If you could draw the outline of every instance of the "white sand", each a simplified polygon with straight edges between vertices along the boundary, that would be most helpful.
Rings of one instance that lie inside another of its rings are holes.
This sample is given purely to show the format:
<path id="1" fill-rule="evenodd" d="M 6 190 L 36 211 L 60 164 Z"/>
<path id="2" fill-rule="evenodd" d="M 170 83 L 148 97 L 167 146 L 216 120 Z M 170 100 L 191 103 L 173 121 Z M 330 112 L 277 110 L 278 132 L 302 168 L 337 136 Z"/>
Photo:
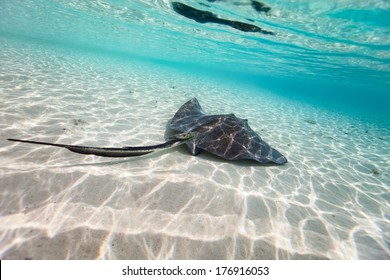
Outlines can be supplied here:
<path id="1" fill-rule="evenodd" d="M 356 259 L 390 259 L 390 178 L 389 127 L 371 124 L 267 94 L 178 74 L 166 69 L 112 60 L 20 43 L 16 49 L 13 42 L 1 39 L 0 108 L 0 259 L 284 259 L 307 258 Z M 136 158 L 114 159 L 74 154 L 64 149 L 7 142 L 9 137 L 73 144 L 112 146 L 155 144 L 163 141 L 167 122 L 181 105 L 192 97 L 197 97 L 206 113 L 234 113 L 241 118 L 248 118 L 250 124 L 266 141 L 285 155 L 290 162 L 284 166 L 264 166 L 249 162 L 231 162 L 206 154 L 193 158 L 184 146 Z"/>

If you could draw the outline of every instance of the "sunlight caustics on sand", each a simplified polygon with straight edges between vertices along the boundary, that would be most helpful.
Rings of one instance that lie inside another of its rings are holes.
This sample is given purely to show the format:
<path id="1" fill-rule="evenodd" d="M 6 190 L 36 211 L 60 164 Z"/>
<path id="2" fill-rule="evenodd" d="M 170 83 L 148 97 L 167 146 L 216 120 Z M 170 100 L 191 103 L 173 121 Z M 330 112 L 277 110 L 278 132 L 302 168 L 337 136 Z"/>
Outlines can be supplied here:
<path id="1" fill-rule="evenodd" d="M 220 84 L 176 72 L 171 69 L 100 56 L 4 38 L 0 41 L 1 50 L 0 95 L 0 255 L 1 259 L 293 259 L 311 258 L 350 259 L 388 259 L 390 252 L 389 182 L 390 178 L 389 127 L 380 123 L 374 124 L 264 92 L 249 93 L 252 89 L 239 87 L 233 84 Z M 234 113 L 239 117 L 248 119 L 252 128 L 289 159 L 285 166 L 262 166 L 252 162 L 230 162 L 205 153 L 193 158 L 184 146 L 136 158 L 112 159 L 74 154 L 64 149 L 8 142 L 8 137 L 73 144 L 103 146 L 149 145 L 162 142 L 168 121 L 183 103 L 194 96 L 208 113 Z"/>

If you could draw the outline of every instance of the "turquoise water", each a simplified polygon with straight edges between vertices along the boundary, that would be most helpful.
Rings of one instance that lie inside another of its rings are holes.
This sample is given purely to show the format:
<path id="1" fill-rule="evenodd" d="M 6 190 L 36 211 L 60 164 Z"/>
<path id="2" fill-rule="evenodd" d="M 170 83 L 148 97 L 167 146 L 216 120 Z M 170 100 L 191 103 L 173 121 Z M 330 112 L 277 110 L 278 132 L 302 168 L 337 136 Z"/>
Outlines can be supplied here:
<path id="1" fill-rule="evenodd" d="M 1 1 L 0 31 L 4 37 L 10 34 L 40 39 L 65 45 L 69 47 L 84 48 L 127 58 L 136 56 L 146 60 L 181 68 L 184 71 L 194 71 L 206 75 L 218 75 L 271 90 L 282 95 L 353 113 L 369 115 L 389 120 L 390 59 L 389 55 L 390 39 L 390 14 L 388 1 L 278 1 L 264 3 L 272 9 L 267 13 L 260 13 L 253 8 L 250 0 L 232 1 L 183 1 L 202 11 L 209 11 L 223 18 L 250 23 L 274 32 L 274 36 L 236 30 L 230 27 L 212 23 L 202 24 L 177 14 L 173 9 L 171 1 L 53 1 L 40 0 L 36 1 Z"/>
<path id="2" fill-rule="evenodd" d="M 5 259 L 390 259 L 390 109 L 390 3 L 386 1 L 357 0 L 285 1 L 217 0 L 182 1 L 187 9 L 171 0 L 138 1 L 112 0 L 20 0 L 0 2 L 0 258 Z M 193 158 L 183 146 L 141 157 L 118 160 L 73 154 L 67 150 L 13 143 L 6 138 L 18 138 L 81 145 L 121 147 L 161 143 L 164 139 L 167 123 L 181 105 L 196 96 L 205 112 L 212 114 L 235 113 L 238 117 L 248 119 L 251 127 L 289 160 L 284 166 L 263 166 L 252 163 L 226 161 L 205 153 Z"/>

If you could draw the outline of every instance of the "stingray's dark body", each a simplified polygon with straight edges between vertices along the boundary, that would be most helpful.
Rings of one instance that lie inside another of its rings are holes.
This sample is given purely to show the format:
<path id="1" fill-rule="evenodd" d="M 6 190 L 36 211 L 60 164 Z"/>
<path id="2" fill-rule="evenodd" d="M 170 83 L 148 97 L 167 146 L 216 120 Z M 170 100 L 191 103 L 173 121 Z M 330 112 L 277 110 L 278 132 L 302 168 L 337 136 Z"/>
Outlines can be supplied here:
<path id="1" fill-rule="evenodd" d="M 197 99 L 193 98 L 182 106 L 173 117 L 170 124 L 170 128 L 179 132 L 189 132 L 194 133 L 194 137 L 186 143 L 192 154 L 197 155 L 204 150 L 228 160 L 234 160 L 249 159 L 254 160 L 260 163 L 270 163 L 283 164 L 288 161 L 283 155 L 276 150 L 272 148 L 255 132 L 249 126 L 247 120 L 238 118 L 233 114 L 219 115 L 205 115 Z"/>

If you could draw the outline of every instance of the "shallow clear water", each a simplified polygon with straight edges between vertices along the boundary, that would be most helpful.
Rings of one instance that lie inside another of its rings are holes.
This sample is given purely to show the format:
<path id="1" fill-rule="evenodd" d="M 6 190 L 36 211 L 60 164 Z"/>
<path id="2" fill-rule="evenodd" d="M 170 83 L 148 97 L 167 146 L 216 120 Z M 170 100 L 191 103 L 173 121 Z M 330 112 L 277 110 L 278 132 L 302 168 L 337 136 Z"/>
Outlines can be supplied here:
<path id="1" fill-rule="evenodd" d="M 117 259 L 140 258 L 201 258 L 272 259 L 277 258 L 388 259 L 390 254 L 390 197 L 389 108 L 390 103 L 389 30 L 390 6 L 387 1 L 272 1 L 269 12 L 257 12 L 250 1 L 185 1 L 190 7 L 211 12 L 221 18 L 253 25 L 274 33 L 247 32 L 218 23 L 200 23 L 176 13 L 170 1 L 26 1 L 1 1 L 0 8 L 0 99 L 0 180 L 2 188 L 0 194 L 0 258 L 108 258 Z M 207 113 L 233 113 L 242 118 L 247 118 L 252 128 L 290 160 L 286 166 L 263 166 L 252 163 L 230 162 L 205 154 L 193 158 L 184 147 L 137 158 L 116 160 L 73 154 L 65 150 L 11 143 L 4 140 L 9 137 L 101 146 L 147 145 L 162 142 L 167 122 L 184 102 L 196 96 Z"/>
<path id="2" fill-rule="evenodd" d="M 157 62 L 200 72 L 206 75 L 214 75 L 218 73 L 222 76 L 237 79 L 246 84 L 251 83 L 289 96 L 318 103 L 316 105 L 335 107 L 339 110 L 353 111 L 358 114 L 364 113 L 389 119 L 389 114 L 386 106 L 389 102 L 389 76 L 390 14 L 388 1 L 373 0 L 369 1 L 350 0 L 342 1 L 274 1 L 266 4 L 272 8 L 267 14 L 257 12 L 252 6 L 250 0 L 224 1 L 182 1 L 199 10 L 212 12 L 220 18 L 248 23 L 273 32 L 275 36 L 241 31 L 224 25 L 212 23 L 202 24 L 180 15 L 174 11 L 170 0 L 158 1 L 98 1 L 27 0 L 23 1 L 3 1 L 0 13 L 1 32 L 43 39 L 73 47 L 90 48 L 94 50 L 126 57 L 137 55 Z"/>

